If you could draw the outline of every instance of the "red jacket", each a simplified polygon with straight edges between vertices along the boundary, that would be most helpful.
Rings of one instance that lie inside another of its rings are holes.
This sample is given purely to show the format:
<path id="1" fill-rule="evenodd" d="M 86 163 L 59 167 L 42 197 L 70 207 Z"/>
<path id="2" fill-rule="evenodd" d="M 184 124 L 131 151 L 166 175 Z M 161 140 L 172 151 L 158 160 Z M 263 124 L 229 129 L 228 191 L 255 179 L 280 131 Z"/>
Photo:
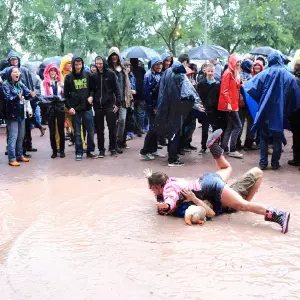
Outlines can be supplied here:
<path id="1" fill-rule="evenodd" d="M 235 79 L 234 75 L 234 71 L 236 67 L 238 61 L 240 61 L 240 60 L 239 56 L 235 55 L 231 55 L 229 58 L 227 70 L 224 73 L 222 77 L 221 87 L 219 101 L 218 106 L 218 110 L 223 111 L 228 111 L 228 105 L 230 102 L 232 109 L 232 111 L 238 111 L 239 109 L 239 99 L 240 89 L 241 85 L 240 80 Z"/>

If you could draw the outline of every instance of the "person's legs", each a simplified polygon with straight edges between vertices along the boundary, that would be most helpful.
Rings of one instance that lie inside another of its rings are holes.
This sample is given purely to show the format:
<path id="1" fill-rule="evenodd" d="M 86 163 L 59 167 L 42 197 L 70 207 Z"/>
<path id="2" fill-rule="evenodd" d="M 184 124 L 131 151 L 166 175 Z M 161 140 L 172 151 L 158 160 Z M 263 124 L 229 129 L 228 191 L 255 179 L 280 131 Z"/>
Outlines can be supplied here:
<path id="1" fill-rule="evenodd" d="M 125 123 L 126 119 L 127 111 L 126 107 L 120 107 L 118 111 L 118 115 L 117 130 L 116 137 L 117 135 L 117 143 L 122 143 L 123 139 L 123 136 L 125 128 Z"/>
<path id="2" fill-rule="evenodd" d="M 106 120 L 109 132 L 109 151 L 115 151 L 116 149 L 116 115 L 112 110 L 108 110 L 107 112 L 106 110 Z"/>
<path id="3" fill-rule="evenodd" d="M 240 120 L 238 112 L 231 112 L 229 115 L 232 128 L 230 146 L 230 152 L 235 152 L 236 150 L 237 140 L 242 128 L 242 124 Z"/>
<path id="4" fill-rule="evenodd" d="M 56 131 L 58 126 L 56 126 L 56 114 L 55 112 L 51 112 L 51 114 L 49 116 L 48 123 L 50 138 L 50 142 L 52 150 L 52 151 L 56 153 L 57 151 Z"/>
<path id="5" fill-rule="evenodd" d="M 263 123 L 260 129 L 260 157 L 259 166 L 263 169 L 265 169 L 268 165 L 268 150 L 269 134 L 268 125 L 265 123 Z"/>
<path id="6" fill-rule="evenodd" d="M 145 137 L 143 149 L 140 152 L 141 155 L 145 155 L 153 153 L 157 151 L 157 136 L 155 130 L 155 115 L 152 109 L 151 108 L 148 112 L 149 122 L 149 129 Z"/>
<path id="7" fill-rule="evenodd" d="M 203 150 L 205 150 L 207 149 L 206 146 L 208 138 L 209 126 L 209 120 L 207 116 L 204 112 L 200 112 L 202 113 L 202 135 L 201 146 Z"/>
<path id="8" fill-rule="evenodd" d="M 18 134 L 18 122 L 13 120 L 7 120 L 7 135 L 8 133 L 7 142 L 8 158 L 9 162 L 17 161 L 16 160 L 16 145 Z"/>
<path id="9" fill-rule="evenodd" d="M 224 182 L 227 182 L 231 176 L 232 174 L 232 168 L 230 164 L 223 155 L 221 156 L 215 160 L 218 170 L 216 173 L 220 175 Z"/>
<path id="10" fill-rule="evenodd" d="M 228 113 L 228 117 L 226 121 L 227 121 L 226 129 L 223 135 L 222 140 L 222 148 L 223 148 L 225 152 L 229 152 L 229 146 L 228 146 L 231 135 L 233 128 L 231 121 L 231 118 L 229 116 L 230 114 Z"/>
<path id="11" fill-rule="evenodd" d="M 172 140 L 170 139 L 169 138 L 168 145 L 168 162 L 170 163 L 174 163 L 172 162 L 178 161 L 179 157 L 178 156 L 178 151 L 180 140 L 180 131 L 178 131 L 178 132 Z"/>
<path id="12" fill-rule="evenodd" d="M 23 143 L 25 132 L 25 120 L 21 120 L 23 121 L 18 121 L 18 135 L 16 143 L 16 153 L 17 159 L 23 158 Z"/>
<path id="13" fill-rule="evenodd" d="M 282 147 L 282 132 L 272 131 L 271 131 L 273 139 L 273 152 L 271 160 L 271 165 L 273 169 L 277 169 L 280 167 L 279 163 L 280 157 L 281 159 Z"/>
<path id="14" fill-rule="evenodd" d="M 98 149 L 100 151 L 104 151 L 105 149 L 104 145 L 105 143 L 105 139 L 104 132 L 105 128 L 104 121 L 105 113 L 103 109 L 99 110 L 95 110 L 95 121 L 97 137 Z"/>
<path id="15" fill-rule="evenodd" d="M 80 112 L 76 112 L 75 115 L 72 116 L 72 124 L 74 132 L 75 140 L 75 151 L 76 155 L 83 155 L 82 141 L 80 133 L 81 132 L 82 114 L 84 113 Z"/>
<path id="16" fill-rule="evenodd" d="M 25 134 L 24 138 L 23 147 L 24 152 L 29 151 L 32 149 L 32 145 L 31 128 L 31 122 L 29 118 L 26 118 L 25 121 Z"/>
<path id="17" fill-rule="evenodd" d="M 254 196 L 257 192 L 262 182 L 263 176 L 263 172 L 257 167 L 255 167 L 248 171 L 247 174 L 252 174 L 256 181 L 255 182 L 255 183 L 249 191 L 247 196 L 246 199 L 247 201 L 251 201 L 252 200 Z"/>
<path id="18" fill-rule="evenodd" d="M 59 149 L 61 153 L 64 152 L 65 148 L 65 134 L 64 130 L 65 114 L 64 112 L 56 112 L 57 127 L 59 134 L 60 145 Z M 53 138 L 53 144 L 55 140 L 55 135 Z"/>
<path id="19" fill-rule="evenodd" d="M 93 114 L 92 110 L 88 110 L 90 111 L 85 111 L 83 114 L 83 124 L 87 131 L 87 153 L 89 153 L 94 152 L 95 148 L 94 137 L 94 121 Z"/>
<path id="20" fill-rule="evenodd" d="M 240 108 L 238 112 L 238 113 L 241 123 L 242 126 L 239 135 L 238 133 L 237 144 L 237 148 L 241 148 L 242 146 L 242 141 L 241 139 L 244 128 L 246 118 L 247 108 L 243 107 L 245 108 Z"/>

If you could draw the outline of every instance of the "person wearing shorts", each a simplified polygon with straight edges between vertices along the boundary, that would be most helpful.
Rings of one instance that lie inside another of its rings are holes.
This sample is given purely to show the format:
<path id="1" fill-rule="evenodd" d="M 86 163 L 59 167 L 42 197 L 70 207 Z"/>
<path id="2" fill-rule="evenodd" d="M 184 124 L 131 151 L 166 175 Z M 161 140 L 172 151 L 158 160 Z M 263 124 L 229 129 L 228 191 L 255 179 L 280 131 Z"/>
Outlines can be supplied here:
<path id="1" fill-rule="evenodd" d="M 196 205 L 204 207 L 206 210 L 210 208 L 200 199 L 207 199 L 211 203 L 216 214 L 222 214 L 224 205 L 239 211 L 247 211 L 259 214 L 264 215 L 266 221 L 278 223 L 281 227 L 283 233 L 287 233 L 290 216 L 290 212 L 281 211 L 257 202 L 251 201 L 261 182 L 262 175 L 256 168 L 246 173 L 241 180 L 235 183 L 231 187 L 226 183 L 230 177 L 232 172 L 232 168 L 230 164 L 223 155 L 223 149 L 219 146 L 218 141 L 223 131 L 219 129 L 214 132 L 207 142 L 207 146 L 212 154 L 218 168 L 218 172 L 206 174 L 198 179 L 189 181 L 184 179 L 176 178 L 171 178 L 166 174 L 162 172 L 158 172 L 154 173 L 150 170 L 145 170 L 145 175 L 148 180 L 149 187 L 155 195 L 163 195 L 163 201 L 157 202 L 157 207 L 160 214 L 169 215 L 173 214 L 177 206 L 177 202 L 182 194 L 187 198 L 184 202 L 192 201 Z M 192 196 L 194 193 L 191 191 L 195 191 L 198 197 Z"/>

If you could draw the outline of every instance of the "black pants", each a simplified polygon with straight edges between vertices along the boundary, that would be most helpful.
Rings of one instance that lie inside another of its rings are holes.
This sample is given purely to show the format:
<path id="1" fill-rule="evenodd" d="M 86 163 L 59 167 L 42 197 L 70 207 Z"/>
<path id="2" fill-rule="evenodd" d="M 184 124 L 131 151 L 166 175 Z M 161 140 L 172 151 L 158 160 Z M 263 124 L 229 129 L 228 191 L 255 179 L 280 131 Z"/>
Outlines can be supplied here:
<path id="1" fill-rule="evenodd" d="M 105 140 L 104 135 L 105 127 L 104 122 L 104 118 L 106 118 L 106 120 L 109 132 L 109 151 L 116 150 L 116 124 L 117 120 L 116 115 L 113 111 L 113 108 L 107 108 L 109 109 L 105 109 L 95 110 L 95 121 L 97 136 L 98 143 L 98 147 L 99 151 L 103 151 L 105 150 L 104 146 Z"/>
<path id="2" fill-rule="evenodd" d="M 145 137 L 143 149 L 140 152 L 141 155 L 145 155 L 151 153 L 153 153 L 157 151 L 157 135 L 155 129 L 155 114 L 153 110 L 154 109 L 149 108 L 147 112 L 148 112 L 149 124 L 149 130 Z"/>
<path id="3" fill-rule="evenodd" d="M 32 144 L 31 127 L 31 119 L 27 117 L 25 120 L 25 134 L 23 144 L 23 152 L 25 153 L 32 148 Z"/>
<path id="4" fill-rule="evenodd" d="M 65 150 L 65 137 L 64 128 L 65 116 L 65 112 L 63 111 L 54 111 L 49 115 L 48 124 L 50 135 L 50 141 L 53 152 L 57 152 L 57 147 L 55 135 L 56 131 L 56 121 L 57 119 L 57 124 L 60 142 L 60 146 L 59 147 L 61 152 Z"/>
<path id="5" fill-rule="evenodd" d="M 293 158 L 295 161 L 300 163 L 300 110 L 296 111 L 296 113 L 295 111 L 289 119 L 291 125 L 291 129 L 293 134 Z"/>

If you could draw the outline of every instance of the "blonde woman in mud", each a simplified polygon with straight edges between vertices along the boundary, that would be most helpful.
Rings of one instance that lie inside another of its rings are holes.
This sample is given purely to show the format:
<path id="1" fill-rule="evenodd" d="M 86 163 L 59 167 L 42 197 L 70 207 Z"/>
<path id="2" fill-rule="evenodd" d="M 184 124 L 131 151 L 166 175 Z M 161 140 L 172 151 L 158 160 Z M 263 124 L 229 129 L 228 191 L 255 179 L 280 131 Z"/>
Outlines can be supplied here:
<path id="1" fill-rule="evenodd" d="M 158 213 L 166 215 L 171 215 L 176 209 L 177 203 L 183 193 L 195 204 L 203 207 L 204 202 L 186 191 L 193 191 L 200 195 L 201 199 L 209 200 L 216 215 L 222 214 L 224 206 L 231 208 L 238 211 L 246 211 L 258 214 L 264 215 L 265 221 L 278 223 L 281 227 L 282 233 L 287 233 L 290 216 L 289 212 L 280 211 L 276 209 L 257 202 L 250 201 L 260 185 L 261 179 L 261 174 L 256 168 L 252 169 L 256 175 L 252 173 L 252 175 L 257 177 L 256 182 L 251 190 L 245 191 L 245 200 L 240 193 L 236 191 L 234 187 L 229 187 L 226 183 L 230 177 L 232 172 L 232 168 L 230 164 L 223 155 L 223 149 L 219 146 L 218 141 L 222 133 L 222 129 L 218 129 L 212 134 L 207 143 L 207 148 L 209 148 L 216 162 L 218 169 L 217 173 L 212 173 L 206 174 L 195 180 L 188 180 L 177 178 L 170 178 L 165 173 L 161 172 L 152 173 L 150 170 L 145 170 L 145 174 L 148 180 L 150 190 L 157 196 L 161 195 L 164 197 L 157 203 Z M 186 219 L 192 219 L 187 216 Z M 249 178 L 253 176 L 249 175 Z"/>

